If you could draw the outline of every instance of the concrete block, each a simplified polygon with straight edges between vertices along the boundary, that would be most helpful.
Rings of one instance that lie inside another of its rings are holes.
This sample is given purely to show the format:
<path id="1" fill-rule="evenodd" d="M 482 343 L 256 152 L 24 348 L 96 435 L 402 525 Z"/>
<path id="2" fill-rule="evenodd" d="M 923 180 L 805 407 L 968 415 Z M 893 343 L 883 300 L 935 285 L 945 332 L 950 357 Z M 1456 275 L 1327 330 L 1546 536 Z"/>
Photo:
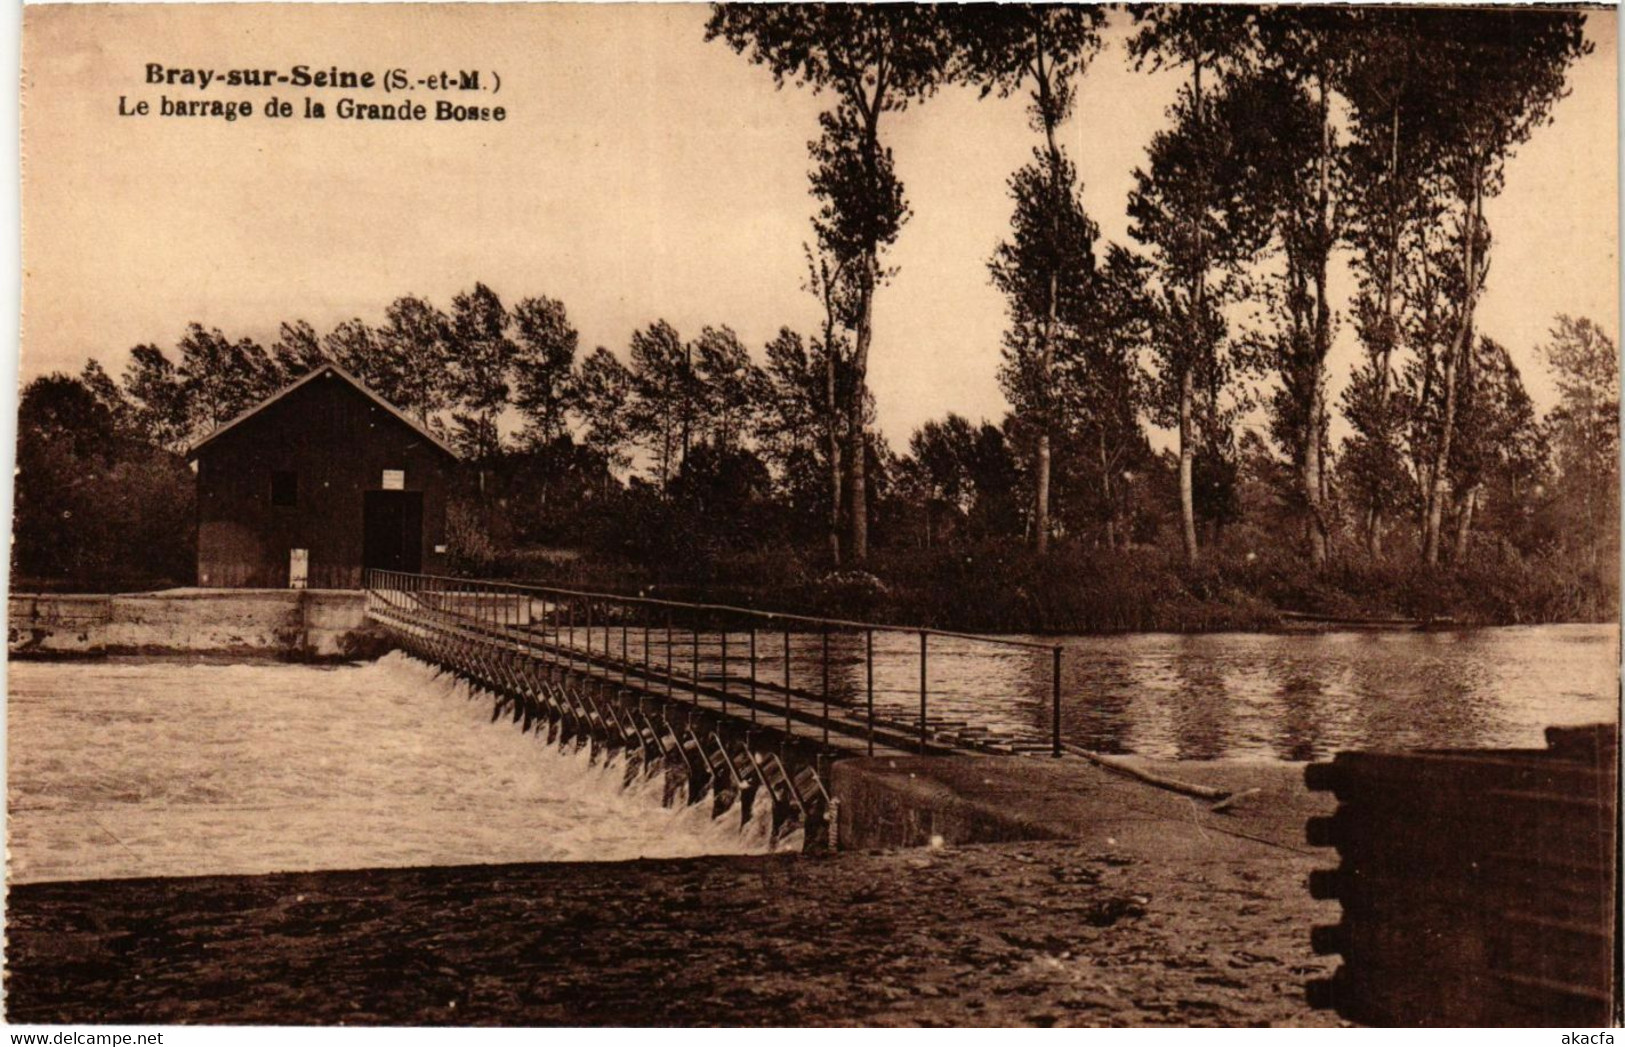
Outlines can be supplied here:
<path id="1" fill-rule="evenodd" d="M 364 594 L 357 591 L 293 590 L 222 590 L 182 589 L 154 593 L 111 595 L 15 595 L 8 600 L 8 648 L 13 654 L 200 653 L 250 656 L 339 655 L 343 636 L 365 624 Z"/>
<path id="2" fill-rule="evenodd" d="M 103 595 L 18 594 L 8 598 L 8 650 L 17 653 L 40 654 L 96 654 L 102 650 L 105 625 L 111 614 L 111 597 Z"/>

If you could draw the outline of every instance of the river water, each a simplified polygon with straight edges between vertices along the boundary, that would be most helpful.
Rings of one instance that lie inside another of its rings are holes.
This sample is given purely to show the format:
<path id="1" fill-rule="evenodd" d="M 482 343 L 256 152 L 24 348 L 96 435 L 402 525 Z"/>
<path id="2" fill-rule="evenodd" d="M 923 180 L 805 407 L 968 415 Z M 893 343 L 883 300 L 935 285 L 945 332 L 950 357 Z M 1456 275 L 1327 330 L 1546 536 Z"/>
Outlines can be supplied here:
<path id="1" fill-rule="evenodd" d="M 662 808 L 657 787 L 622 791 L 618 768 L 591 767 L 584 754 L 564 756 L 505 720 L 491 723 L 489 703 L 469 701 L 462 687 L 395 653 L 374 664 L 326 669 L 276 664 L 196 664 L 170 660 L 10 664 L 8 728 L 11 873 L 14 881 L 489 862 L 588 860 L 764 851 L 767 827 L 708 817 L 708 808 Z M 1613 626 L 1572 625 L 1419 633 L 1148 635 L 1063 638 L 1063 736 L 1096 750 L 1187 760 L 1227 758 L 1306 761 L 1348 748 L 1540 747 L 1544 726 L 1617 721 L 1619 633 Z M 1014 732 L 1048 736 L 1051 653 L 933 636 L 927 673 L 932 714 Z M 918 713 L 918 639 L 907 634 L 876 634 L 874 663 L 877 714 L 901 720 Z M 836 637 L 829 658 L 832 701 L 857 704 L 866 692 L 862 637 Z M 822 638 L 797 635 L 789 640 L 792 681 L 823 680 Z M 785 659 L 763 638 L 762 676 Z M 720 670 L 720 660 L 707 653 L 701 675 Z M 738 644 L 728 673 L 738 674 Z"/>
<path id="2" fill-rule="evenodd" d="M 1149 634 L 1079 637 L 1005 637 L 1040 645 L 1033 648 L 930 635 L 925 670 L 929 718 L 982 726 L 1006 735 L 1041 741 L 1050 738 L 1054 644 L 1062 646 L 1061 713 L 1063 740 L 1094 750 L 1179 760 L 1232 759 L 1316 760 L 1352 748 L 1541 747 L 1544 726 L 1617 721 L 1619 697 L 1619 629 L 1611 625 L 1552 625 L 1469 630 L 1264 634 Z M 868 694 L 866 639 L 862 633 L 834 632 L 828 638 L 815 634 L 757 636 L 758 679 L 776 687 L 786 678 L 784 647 L 789 646 L 788 675 L 794 688 L 815 695 L 823 691 L 827 664 L 830 703 L 860 712 Z M 873 639 L 873 689 L 877 718 L 907 725 L 918 721 L 921 668 L 919 635 L 905 632 L 875 632 Z M 691 653 L 692 634 L 678 631 L 671 641 L 677 673 L 688 674 L 692 663 L 714 688 L 725 677 L 714 633 Z M 726 676 L 733 694 L 747 691 L 746 634 L 732 634 Z M 666 649 L 658 632 L 649 642 L 653 662 L 665 665 Z M 599 651 L 620 652 L 614 631 L 595 640 Z M 631 658 L 641 660 L 641 641 L 635 630 L 627 641 Z"/>
<path id="3" fill-rule="evenodd" d="M 1343 748 L 1543 747 L 1545 726 L 1617 722 L 1619 706 L 1619 630 L 1616 626 L 1562 625 L 1437 632 L 1379 632 L 1281 635 L 1247 634 L 1092 638 L 1069 641 L 1066 685 L 1074 697 L 1062 714 L 1065 735 L 1092 749 L 1178 759 L 1269 758 L 1290 761 L 1320 760 Z"/>
<path id="4" fill-rule="evenodd" d="M 563 755 L 505 719 L 491 723 L 489 701 L 468 701 L 463 686 L 395 653 L 373 664 L 328 669 L 280 664 L 194 664 L 172 660 L 83 663 L 12 662 L 9 667 L 8 784 L 10 869 L 13 882 L 71 879 L 532 861 L 603 860 L 766 851 L 766 821 L 741 829 L 737 814 L 712 821 L 708 804 L 680 810 L 661 806 L 659 781 L 625 792 L 619 767 L 590 766 L 586 753 Z"/>
<path id="5" fill-rule="evenodd" d="M 1233 759 L 1318 760 L 1346 748 L 1543 747 L 1545 726 L 1617 722 L 1619 705 L 1619 632 L 1616 626 L 1559 625 L 1431 632 L 1356 632 L 1313 634 L 1151 634 L 1063 638 L 1062 735 L 1069 742 L 1099 751 L 1178 760 Z M 932 714 L 992 724 L 1048 738 L 1052 671 L 1049 652 L 989 648 L 964 641 L 933 639 Z M 877 657 L 894 676 L 887 690 L 899 716 L 908 714 L 897 693 L 919 674 Z M 998 716 L 977 715 L 988 695 L 1003 695 Z"/>

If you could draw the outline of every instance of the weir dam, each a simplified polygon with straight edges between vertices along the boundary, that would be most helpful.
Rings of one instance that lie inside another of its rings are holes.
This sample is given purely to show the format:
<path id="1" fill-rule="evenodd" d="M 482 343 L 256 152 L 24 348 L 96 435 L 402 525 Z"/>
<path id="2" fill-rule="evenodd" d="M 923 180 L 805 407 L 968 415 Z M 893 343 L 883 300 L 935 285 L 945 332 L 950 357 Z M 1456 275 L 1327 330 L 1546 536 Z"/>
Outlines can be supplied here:
<path id="1" fill-rule="evenodd" d="M 569 752 L 588 750 L 594 760 L 619 758 L 628 784 L 661 778 L 668 804 L 710 803 L 714 817 L 734 809 L 742 822 L 767 818 L 774 842 L 798 832 L 807 849 L 826 849 L 855 834 L 864 844 L 941 842 L 950 825 L 956 842 L 1025 835 L 1007 826 L 977 828 L 978 819 L 926 800 L 924 819 L 907 803 L 881 801 L 853 780 L 844 791 L 833 787 L 846 757 L 878 758 L 894 770 L 899 759 L 948 756 L 1075 756 L 1060 734 L 1061 648 L 1027 641 L 809 617 L 721 606 L 376 570 L 367 572 L 366 612 L 406 653 L 460 678 L 492 703 L 492 720 L 504 717 Z M 944 714 L 945 692 L 955 689 L 951 662 L 968 648 L 999 647 L 1021 658 L 1030 673 L 1047 674 L 1052 701 L 1047 733 L 1019 724 L 991 727 Z M 865 818 L 841 818 L 842 791 L 867 808 Z M 895 823 L 877 833 L 876 818 Z"/>
<path id="2" fill-rule="evenodd" d="M 1092 731 L 1080 708 L 1111 710 L 1113 666 L 1093 641 L 1051 644 L 431 576 L 378 574 L 364 591 L 194 591 L 107 597 L 12 597 L 12 646 L 35 661 L 13 665 L 12 887 L 12 1017 L 272 1021 L 280 1016 L 262 973 L 292 971 L 318 1020 L 365 1022 L 733 1023 L 750 1014 L 785 1020 L 1158 1023 L 1190 1017 L 1319 1025 L 1380 1014 L 1370 1008 L 1513 973 L 1545 1025 L 1605 999 L 1586 965 L 1612 951 L 1611 922 L 1576 922 L 1612 903 L 1611 891 L 1589 887 L 1590 844 L 1613 853 L 1578 800 L 1614 794 L 1557 747 L 1486 804 L 1484 787 L 1421 790 L 1364 773 L 1394 763 L 1382 754 L 1304 768 L 1303 762 L 1112 757 L 1114 735 Z M 1408 908 L 1373 910 L 1362 886 L 1393 842 L 1420 841 L 1467 871 L 1406 895 Z M 1149 646 L 1415 650 L 1416 639 L 1146 638 L 1110 641 L 1140 659 Z M 1386 963 L 1390 929 L 1371 921 L 1390 911 L 1429 913 L 1409 940 L 1425 951 L 1446 926 L 1464 942 L 1448 979 L 1421 962 Z M 1509 878 L 1502 834 L 1459 811 L 1526 810 L 1517 823 L 1563 840 L 1513 854 L 1550 866 L 1531 893 Z M 1560 916 L 1567 968 L 1466 962 L 1547 935 Z M 1508 763 L 1508 753 L 1419 754 L 1416 766 Z M 650 981 L 648 958 L 677 948 L 685 959 Z M 1204 724 L 1200 691 L 1185 690 L 1183 726 Z M 357 663 L 342 653 L 357 644 L 394 653 Z M 1111 990 L 1078 988 L 1110 961 Z M 1154 696 L 1159 662 L 1147 658 L 1138 683 Z M 801 848 L 843 850 L 839 860 L 800 861 Z M 1427 648 L 1456 653 L 1473 639 L 1443 636 Z M 1423 829 L 1388 832 L 1401 806 Z M 771 985 L 754 983 L 762 955 L 778 968 Z M 767 993 L 742 1012 L 740 984 Z M 934 994 L 908 992 L 929 967 Z M 307 665 L 332 648 L 349 664 Z M 1514 745 L 1536 739 L 1511 720 Z M 1398 996 L 1384 972 L 1404 973 Z M 1489 869 L 1497 890 L 1471 879 Z"/>

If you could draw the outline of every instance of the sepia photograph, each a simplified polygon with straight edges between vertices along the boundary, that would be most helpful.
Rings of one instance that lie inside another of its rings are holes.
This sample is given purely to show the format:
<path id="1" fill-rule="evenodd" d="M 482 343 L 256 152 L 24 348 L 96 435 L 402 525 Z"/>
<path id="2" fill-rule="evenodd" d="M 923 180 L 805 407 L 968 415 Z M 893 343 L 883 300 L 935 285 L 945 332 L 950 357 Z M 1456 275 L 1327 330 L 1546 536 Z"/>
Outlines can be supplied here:
<path id="1" fill-rule="evenodd" d="M 1545 1028 L 1543 1043 L 1611 1044 L 1620 1021 L 1619 19 L 1613 5 L 684 3 L 25 3 L 20 14 L 20 305 L 7 626 L 3 1022 L 72 1044 L 159 1044 L 178 1027 L 538 1028 Z"/>

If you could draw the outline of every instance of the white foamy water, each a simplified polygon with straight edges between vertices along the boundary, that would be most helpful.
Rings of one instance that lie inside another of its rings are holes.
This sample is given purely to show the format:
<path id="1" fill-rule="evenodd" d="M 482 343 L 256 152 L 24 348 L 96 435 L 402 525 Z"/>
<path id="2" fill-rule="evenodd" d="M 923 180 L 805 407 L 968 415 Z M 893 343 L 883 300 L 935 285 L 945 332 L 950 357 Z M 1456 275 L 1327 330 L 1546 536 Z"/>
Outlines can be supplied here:
<path id="1" fill-rule="evenodd" d="M 9 863 L 12 882 L 526 861 L 606 860 L 767 851 L 767 818 L 741 828 L 736 810 L 712 820 L 709 801 L 687 808 L 663 808 L 659 779 L 623 790 L 621 765 L 592 765 L 586 752 L 564 754 L 504 718 L 493 723 L 488 699 L 470 701 L 463 685 L 397 653 L 372 664 L 331 669 L 277 664 L 192 664 L 170 661 L 74 663 L 13 662 L 9 667 L 8 746 Z"/>

